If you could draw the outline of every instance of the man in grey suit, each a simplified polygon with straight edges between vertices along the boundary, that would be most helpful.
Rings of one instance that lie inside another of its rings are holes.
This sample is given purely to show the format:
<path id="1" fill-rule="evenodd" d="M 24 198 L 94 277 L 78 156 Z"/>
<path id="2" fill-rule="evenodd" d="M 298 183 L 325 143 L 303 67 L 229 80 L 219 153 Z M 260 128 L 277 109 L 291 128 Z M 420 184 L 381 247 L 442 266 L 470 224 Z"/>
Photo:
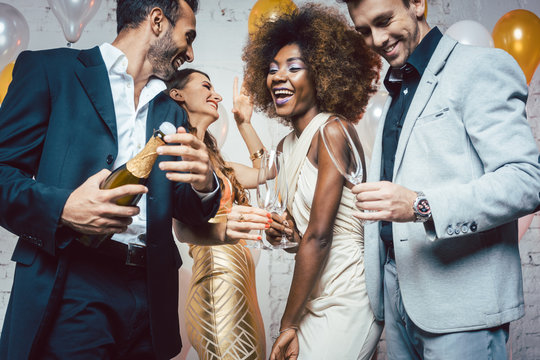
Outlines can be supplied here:
<path id="1" fill-rule="evenodd" d="M 427 24 L 424 16 L 425 0 L 345 0 L 357 31 L 364 35 L 367 44 L 388 61 L 391 67 L 386 75 L 384 83 L 390 93 L 376 137 L 368 182 L 354 187 L 360 219 L 378 221 L 365 226 L 365 262 L 368 294 L 377 318 L 386 322 L 387 349 L 389 359 L 505 359 L 509 322 L 524 315 L 524 306 L 516 219 L 537 209 L 540 203 L 540 169 L 537 149 L 525 116 L 527 88 L 523 74 L 511 56 L 500 50 L 461 45 Z"/>

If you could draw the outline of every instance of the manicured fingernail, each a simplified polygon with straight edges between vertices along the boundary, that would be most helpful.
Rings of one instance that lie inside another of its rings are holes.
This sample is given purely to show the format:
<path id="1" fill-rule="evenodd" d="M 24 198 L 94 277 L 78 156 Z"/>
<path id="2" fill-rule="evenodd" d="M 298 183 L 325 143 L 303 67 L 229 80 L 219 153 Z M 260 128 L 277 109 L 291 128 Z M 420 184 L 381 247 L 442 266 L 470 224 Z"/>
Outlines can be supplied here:
<path id="1" fill-rule="evenodd" d="M 270 226 L 270 224 L 265 224 L 265 228 L 268 229 Z"/>
<path id="2" fill-rule="evenodd" d="M 262 240 L 262 236 L 258 236 L 257 238 L 258 240 Z"/>
<path id="3" fill-rule="evenodd" d="M 267 221 L 270 225 L 273 221 L 273 219 L 270 219 Z"/>
<path id="4" fill-rule="evenodd" d="M 272 218 L 272 214 L 271 213 L 267 213 L 266 216 L 271 219 Z"/>

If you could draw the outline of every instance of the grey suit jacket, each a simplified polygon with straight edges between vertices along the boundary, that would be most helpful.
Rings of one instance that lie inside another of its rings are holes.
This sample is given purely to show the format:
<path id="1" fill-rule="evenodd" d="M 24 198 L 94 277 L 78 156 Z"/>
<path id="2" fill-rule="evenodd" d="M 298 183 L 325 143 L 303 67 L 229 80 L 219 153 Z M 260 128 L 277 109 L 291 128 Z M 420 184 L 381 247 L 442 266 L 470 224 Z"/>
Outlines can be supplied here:
<path id="1" fill-rule="evenodd" d="M 396 263 L 403 302 L 407 313 L 417 326 L 433 334 L 493 327 L 516 319 L 524 314 L 521 270 L 517 234 L 517 218 L 533 211 L 540 203 L 540 168 L 537 149 L 525 114 L 527 88 L 523 74 L 514 59 L 502 50 L 461 45 L 444 35 L 433 55 L 421 80 L 405 120 L 396 153 L 393 181 L 410 189 L 424 192 L 432 208 L 433 220 L 432 224 L 408 223 L 393 223 Z M 383 280 L 382 269 L 386 257 L 384 246 L 380 240 L 378 223 L 365 226 L 365 262 L 368 293 L 376 318 L 383 319 Z M 375 142 L 368 181 L 380 181 L 383 121 L 381 120 Z M 389 99 L 381 119 L 385 120 Z"/>

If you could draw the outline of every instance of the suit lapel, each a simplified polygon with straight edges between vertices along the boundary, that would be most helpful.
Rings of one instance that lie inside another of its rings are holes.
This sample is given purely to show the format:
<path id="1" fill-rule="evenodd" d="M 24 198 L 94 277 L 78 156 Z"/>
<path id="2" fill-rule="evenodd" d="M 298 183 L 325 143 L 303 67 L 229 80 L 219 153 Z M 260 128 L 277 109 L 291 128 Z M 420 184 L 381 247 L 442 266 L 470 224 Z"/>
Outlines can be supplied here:
<path id="1" fill-rule="evenodd" d="M 118 143 L 117 134 L 116 120 L 112 95 L 108 74 L 98 46 L 88 50 L 82 50 L 78 57 L 83 66 L 76 70 L 76 75 L 80 81 L 95 109 L 101 118 L 106 124 L 116 143 Z"/>
<path id="2" fill-rule="evenodd" d="M 395 179 L 401 163 L 409 139 L 417 119 L 419 117 L 429 101 L 438 82 L 438 76 L 440 72 L 444 67 L 446 60 L 454 48 L 457 42 L 447 36 L 443 36 L 428 65 L 421 79 L 405 119 L 396 150 L 393 177 Z"/>
<path id="3" fill-rule="evenodd" d="M 175 124 L 176 119 L 172 118 L 171 110 L 172 112 L 171 106 L 166 106 L 167 99 L 165 94 L 160 93 L 149 103 L 148 112 L 146 126 L 146 139 L 148 140 L 153 134 L 154 130 L 158 129 L 162 122 L 167 121 L 171 122 L 177 127 L 181 125 Z"/>

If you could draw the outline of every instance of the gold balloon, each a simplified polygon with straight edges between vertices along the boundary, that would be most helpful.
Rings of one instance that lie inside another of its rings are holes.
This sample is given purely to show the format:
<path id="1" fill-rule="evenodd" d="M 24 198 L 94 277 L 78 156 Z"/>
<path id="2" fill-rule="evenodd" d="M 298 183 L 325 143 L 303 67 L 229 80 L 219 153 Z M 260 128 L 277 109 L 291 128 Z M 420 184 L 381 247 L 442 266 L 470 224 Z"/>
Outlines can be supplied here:
<path id="1" fill-rule="evenodd" d="M 6 65 L 0 74 L 0 104 L 2 103 L 8 89 L 8 87 L 12 79 L 12 73 L 14 65 L 14 61 Z"/>
<path id="2" fill-rule="evenodd" d="M 495 47 L 505 50 L 513 56 L 520 66 L 524 73 L 528 84 L 540 62 L 540 46 L 539 42 L 540 36 L 540 18 L 532 12 L 521 9 L 510 11 L 501 17 L 495 25 L 492 34 Z"/>
<path id="3" fill-rule="evenodd" d="M 425 3 L 424 18 L 427 19 L 428 9 L 428 1 L 426 0 Z"/>
<path id="4" fill-rule="evenodd" d="M 248 20 L 248 30 L 250 35 L 256 32 L 261 25 L 268 21 L 275 21 L 281 14 L 289 14 L 298 8 L 297 7 L 292 0 L 258 0 L 251 10 Z"/>

